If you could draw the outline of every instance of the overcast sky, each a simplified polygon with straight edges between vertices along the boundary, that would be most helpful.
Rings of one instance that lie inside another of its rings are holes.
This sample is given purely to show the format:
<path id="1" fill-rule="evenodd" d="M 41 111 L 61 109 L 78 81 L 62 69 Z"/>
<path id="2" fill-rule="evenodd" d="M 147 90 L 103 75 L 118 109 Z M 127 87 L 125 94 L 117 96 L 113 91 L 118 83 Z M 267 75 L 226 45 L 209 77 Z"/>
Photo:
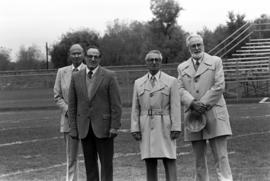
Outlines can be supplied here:
<path id="1" fill-rule="evenodd" d="M 134 20 L 143 21 L 147 21 L 151 20 L 153 16 L 150 10 L 150 0 L 0 0 L 0 47 L 4 47 L 12 49 L 13 58 L 21 45 L 28 46 L 35 44 L 44 52 L 45 41 L 51 45 L 59 40 L 62 34 L 72 30 L 77 30 L 81 28 L 89 28 L 97 31 L 102 35 L 108 24 L 117 18 L 128 22 Z M 270 0 L 210 0 L 177 0 L 184 9 L 178 18 L 178 23 L 185 31 L 192 32 L 196 32 L 201 30 L 206 27 L 212 30 L 218 25 L 226 23 L 228 11 L 233 11 L 238 14 L 246 14 L 246 20 L 253 20 L 263 14 L 270 14 Z"/>

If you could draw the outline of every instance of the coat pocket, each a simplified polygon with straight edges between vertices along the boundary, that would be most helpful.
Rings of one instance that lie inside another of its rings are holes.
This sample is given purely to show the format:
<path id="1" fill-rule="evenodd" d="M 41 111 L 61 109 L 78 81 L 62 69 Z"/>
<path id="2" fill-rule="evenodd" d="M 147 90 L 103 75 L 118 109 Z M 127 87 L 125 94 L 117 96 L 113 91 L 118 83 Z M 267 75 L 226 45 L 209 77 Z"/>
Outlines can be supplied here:
<path id="1" fill-rule="evenodd" d="M 165 96 L 169 96 L 170 92 L 169 88 L 165 88 L 160 92 Z"/>
<path id="2" fill-rule="evenodd" d="M 215 105 L 213 108 L 213 109 L 216 119 L 226 121 L 228 118 L 228 113 L 226 107 L 219 105 Z"/>

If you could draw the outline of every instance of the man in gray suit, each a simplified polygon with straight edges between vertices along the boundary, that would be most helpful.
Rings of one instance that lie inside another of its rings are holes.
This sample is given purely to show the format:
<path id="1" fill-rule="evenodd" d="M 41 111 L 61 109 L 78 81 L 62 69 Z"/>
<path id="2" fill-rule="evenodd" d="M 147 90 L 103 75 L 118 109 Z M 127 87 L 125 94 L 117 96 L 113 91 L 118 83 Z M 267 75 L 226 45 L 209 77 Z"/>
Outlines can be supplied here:
<path id="1" fill-rule="evenodd" d="M 191 57 L 186 61 L 180 64 L 178 68 L 180 88 L 181 100 L 185 107 L 184 110 L 186 118 L 184 124 L 184 137 L 185 141 L 191 141 L 192 146 L 195 157 L 196 174 L 195 179 L 197 181 L 209 181 L 209 177 L 206 154 L 207 143 L 207 139 L 211 148 L 215 163 L 216 171 L 218 177 L 217 181 L 231 181 L 233 180 L 228 158 L 227 145 L 227 137 L 233 134 L 232 132 L 229 120 L 229 116 L 225 100 L 223 94 L 225 87 L 225 83 L 223 67 L 221 58 L 216 56 L 212 56 L 204 52 L 204 46 L 202 37 L 199 35 L 190 35 L 186 41 Z M 188 116 L 190 113 L 205 116 L 206 120 L 206 124 L 204 128 L 195 132 L 190 131 L 187 126 L 190 121 L 192 116 Z"/>
<path id="2" fill-rule="evenodd" d="M 85 162 L 87 181 L 98 181 L 99 179 L 97 158 L 100 158 L 101 168 L 101 181 L 113 181 L 113 163 L 114 143 L 114 139 L 117 135 L 120 127 L 121 111 L 121 103 L 118 83 L 116 79 L 115 73 L 100 66 L 101 58 L 101 53 L 97 47 L 92 47 L 87 50 L 86 59 L 87 68 L 72 75 L 69 96 L 69 118 L 71 126 L 70 136 L 81 139 Z"/>
<path id="3" fill-rule="evenodd" d="M 73 72 L 78 71 L 86 67 L 82 62 L 84 58 L 84 50 L 79 44 L 75 44 L 70 47 L 69 54 L 69 59 L 72 63 L 71 65 L 63 67 L 58 70 L 55 82 L 54 89 L 54 99 L 61 112 L 60 123 L 60 132 L 64 133 L 64 138 L 66 146 L 66 158 L 67 162 L 66 177 L 66 181 L 76 181 L 78 176 L 78 166 L 77 159 L 79 143 L 79 139 L 72 139 L 68 134 L 70 130 L 68 119 L 68 99 L 69 89 L 71 77 Z"/>

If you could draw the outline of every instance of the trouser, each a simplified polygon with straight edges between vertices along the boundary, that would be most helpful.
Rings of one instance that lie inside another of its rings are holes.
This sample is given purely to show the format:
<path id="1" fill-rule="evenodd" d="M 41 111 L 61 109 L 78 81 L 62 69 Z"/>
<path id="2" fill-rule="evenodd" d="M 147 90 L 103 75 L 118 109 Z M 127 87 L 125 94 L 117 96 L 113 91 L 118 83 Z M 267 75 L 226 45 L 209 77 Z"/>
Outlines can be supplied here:
<path id="1" fill-rule="evenodd" d="M 113 146 L 114 142 L 113 138 L 98 138 L 94 135 L 91 124 L 90 125 L 88 134 L 85 139 L 81 139 L 84 156 L 85 162 L 87 181 L 99 181 L 99 179 L 98 158 L 100 159 L 101 175 L 100 173 L 101 181 L 113 181 L 113 158 L 114 148 Z"/>
<path id="2" fill-rule="evenodd" d="M 161 158 L 163 160 L 163 164 L 165 169 L 166 179 L 166 181 L 177 181 L 176 166 L 176 161 L 175 159 Z M 145 159 L 146 169 L 147 177 L 147 181 L 156 181 L 158 180 L 157 171 L 157 162 L 158 158 L 147 158 L 149 159 Z"/>
<path id="3" fill-rule="evenodd" d="M 79 141 L 78 139 L 74 139 L 70 137 L 68 133 L 64 133 L 64 137 L 66 148 L 66 159 L 67 163 L 66 174 L 66 181 L 77 181 L 78 179 L 78 157 Z"/>
<path id="4" fill-rule="evenodd" d="M 209 139 L 209 144 L 211 148 L 215 163 L 216 173 L 217 173 L 218 181 L 231 181 L 233 180 L 231 170 L 229 163 L 227 148 L 227 136 L 222 136 L 211 139 Z M 199 141 L 192 141 L 193 153 L 194 151 L 195 157 L 195 180 L 198 181 L 209 181 L 209 176 L 207 162 L 206 151 L 207 147 L 206 140 L 201 140 Z"/>

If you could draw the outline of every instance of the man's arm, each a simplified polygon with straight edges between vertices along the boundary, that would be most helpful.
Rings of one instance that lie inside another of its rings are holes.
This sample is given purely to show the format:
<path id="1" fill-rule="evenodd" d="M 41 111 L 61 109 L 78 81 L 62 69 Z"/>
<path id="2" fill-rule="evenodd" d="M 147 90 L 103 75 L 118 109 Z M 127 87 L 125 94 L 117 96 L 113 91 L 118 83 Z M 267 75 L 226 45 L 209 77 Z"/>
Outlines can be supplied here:
<path id="1" fill-rule="evenodd" d="M 114 131 L 119 129 L 121 125 L 121 116 L 122 112 L 121 101 L 119 87 L 116 77 L 114 73 L 113 75 L 110 82 L 109 89 L 110 94 L 109 94 L 111 113 L 111 128 L 110 132 L 114 132 Z"/>
<path id="2" fill-rule="evenodd" d="M 225 87 L 225 81 L 223 68 L 222 61 L 219 57 L 216 57 L 216 65 L 215 76 L 214 78 L 215 82 L 213 86 L 201 97 L 200 101 L 204 104 L 210 107 L 211 107 L 216 104 L 222 95 L 224 91 Z"/>
<path id="3" fill-rule="evenodd" d="M 77 99 L 75 85 L 75 81 L 73 76 L 72 74 L 71 81 L 69 91 L 69 101 L 68 106 L 69 108 L 68 115 L 70 127 L 70 131 L 69 133 L 71 137 L 77 138 L 78 136 L 77 122 L 76 118 L 77 112 Z"/>
<path id="4" fill-rule="evenodd" d="M 181 130 L 181 109 L 179 87 L 178 87 L 179 85 L 177 79 L 174 79 L 172 86 L 170 90 L 170 110 L 171 126 L 171 135 L 170 133 L 171 139 L 176 139 L 179 137 Z"/>
<path id="5" fill-rule="evenodd" d="M 140 122 L 140 106 L 137 91 L 136 86 L 136 82 L 135 80 L 133 91 L 132 105 L 131 118 L 131 133 L 135 140 L 139 141 L 140 139 L 141 141 L 141 137 Z"/>
<path id="6" fill-rule="evenodd" d="M 179 89 L 178 86 L 177 79 L 175 79 L 172 84 L 172 86 L 170 90 L 170 115 L 172 123 L 171 130 L 172 131 L 181 131 L 181 109 Z"/>
<path id="7" fill-rule="evenodd" d="M 189 108 L 191 104 L 194 100 L 194 98 L 185 88 L 182 75 L 181 66 L 180 64 L 178 67 L 178 79 L 179 87 L 180 97 L 182 104 L 183 104 L 188 108 Z"/>
<path id="8" fill-rule="evenodd" d="M 62 89 L 61 84 L 61 71 L 62 70 L 58 69 L 55 82 L 54 87 L 54 100 L 56 104 L 63 112 L 67 112 L 68 108 L 68 106 L 63 97 Z"/>

